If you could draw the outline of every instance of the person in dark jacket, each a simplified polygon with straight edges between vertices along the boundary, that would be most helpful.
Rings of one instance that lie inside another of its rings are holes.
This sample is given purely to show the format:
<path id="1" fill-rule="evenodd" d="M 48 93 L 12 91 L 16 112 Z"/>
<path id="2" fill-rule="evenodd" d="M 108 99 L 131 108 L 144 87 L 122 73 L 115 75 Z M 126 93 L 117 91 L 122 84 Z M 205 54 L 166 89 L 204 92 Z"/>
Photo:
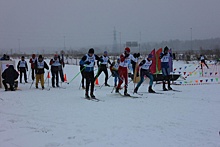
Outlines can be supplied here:
<path id="1" fill-rule="evenodd" d="M 27 61 L 26 63 L 24 56 L 22 56 L 20 61 L 18 62 L 17 67 L 17 68 L 20 73 L 20 83 L 22 83 L 22 77 L 24 72 L 24 77 L 25 83 L 29 83 L 27 81 L 27 75 L 26 71 L 28 71 Z"/>
<path id="2" fill-rule="evenodd" d="M 44 89 L 44 73 L 45 73 L 44 69 L 45 67 L 48 71 L 49 69 L 49 68 L 47 64 L 43 59 L 42 55 L 39 55 L 38 59 L 35 61 L 35 65 L 34 68 L 35 66 L 36 81 L 36 88 L 38 88 L 38 84 L 40 79 L 42 89 Z"/>
<path id="3" fill-rule="evenodd" d="M 5 91 L 8 91 L 8 87 L 7 84 L 11 85 L 10 86 L 10 90 L 13 91 L 15 90 L 14 87 L 15 80 L 17 79 L 19 75 L 17 71 L 15 70 L 13 65 L 8 65 L 10 66 L 6 69 L 4 71 L 2 74 L 3 81 L 2 81 L 5 88 Z"/>
<path id="4" fill-rule="evenodd" d="M 104 55 L 103 55 L 99 58 L 103 59 L 103 61 L 100 65 L 98 60 L 98 62 L 97 62 L 99 69 L 98 67 L 98 71 L 96 75 L 94 80 L 96 80 L 103 71 L 105 75 L 105 86 L 111 86 L 107 83 L 108 79 L 108 71 L 107 68 L 109 63 L 111 66 L 111 63 L 108 56 L 107 55 L 107 51 L 104 51 Z"/>
<path id="5" fill-rule="evenodd" d="M 94 91 L 94 68 L 95 60 L 97 60 L 101 62 L 103 62 L 103 59 L 99 58 L 98 56 L 94 54 L 94 50 L 92 47 L 90 50 L 89 48 L 88 54 L 84 55 L 80 61 L 80 65 L 85 67 L 83 71 L 84 73 L 83 72 L 85 79 L 86 77 L 86 83 L 85 98 L 90 99 L 90 97 L 91 95 L 91 98 L 95 98 Z M 89 97 L 89 93 L 88 95 L 89 92 L 89 87 L 91 83 L 90 95 Z"/>
<path id="6" fill-rule="evenodd" d="M 56 80 L 56 86 L 59 87 L 59 71 L 60 67 L 62 64 L 61 60 L 59 59 L 57 54 L 55 54 L 53 59 L 50 60 L 51 69 L 52 79 L 52 87 L 56 88 L 55 87 L 55 78 Z"/>

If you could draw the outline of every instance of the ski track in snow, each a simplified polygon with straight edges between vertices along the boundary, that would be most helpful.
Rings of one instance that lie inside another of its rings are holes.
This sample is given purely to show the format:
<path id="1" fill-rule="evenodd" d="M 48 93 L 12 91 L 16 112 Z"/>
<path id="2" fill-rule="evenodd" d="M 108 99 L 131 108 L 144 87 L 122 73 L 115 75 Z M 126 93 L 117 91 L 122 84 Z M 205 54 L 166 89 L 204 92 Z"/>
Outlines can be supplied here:
<path id="1" fill-rule="evenodd" d="M 90 147 L 96 147 L 100 146 L 107 147 L 141 147 L 145 146 L 164 147 L 215 147 L 220 146 L 220 137 L 219 133 L 220 129 L 220 116 L 219 118 L 220 103 L 219 94 L 220 84 L 192 86 L 181 86 L 173 85 L 172 87 L 183 92 L 176 92 L 172 91 L 162 92 L 160 83 L 152 89 L 165 94 L 155 94 L 143 93 L 142 98 L 133 98 L 123 97 L 114 93 L 111 93 L 112 87 L 95 87 L 95 93 L 96 97 L 105 102 L 94 102 L 82 99 L 84 96 L 84 90 L 79 89 L 81 77 L 80 74 L 74 81 L 69 84 L 64 83 L 61 85 L 67 89 L 57 88 L 50 88 L 50 91 L 35 89 L 35 83 L 30 90 L 31 79 L 28 84 L 18 84 L 21 90 L 13 92 L 5 92 L 0 88 L 0 147 L 71 147 L 75 146 Z M 79 66 L 67 65 L 64 70 L 69 81 L 79 72 Z M 144 82 L 138 91 L 142 92 L 147 91 L 148 87 L 148 83 Z M 129 92 L 131 95 L 134 88 L 134 83 L 129 83 Z M 101 73 L 99 81 L 100 86 L 104 81 L 104 75 Z M 109 84 L 113 86 L 113 78 L 109 78 Z M 48 81 L 45 81 L 45 87 L 48 87 Z"/>

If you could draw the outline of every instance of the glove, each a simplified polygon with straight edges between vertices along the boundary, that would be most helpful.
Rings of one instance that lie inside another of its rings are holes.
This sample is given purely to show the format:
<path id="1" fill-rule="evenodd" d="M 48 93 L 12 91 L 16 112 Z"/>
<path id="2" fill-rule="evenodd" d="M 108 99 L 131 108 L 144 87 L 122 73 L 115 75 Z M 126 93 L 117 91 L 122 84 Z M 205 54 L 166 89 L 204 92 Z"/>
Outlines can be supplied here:
<path id="1" fill-rule="evenodd" d="M 136 58 L 137 58 L 137 54 L 135 53 L 132 55 Z"/>
<path id="2" fill-rule="evenodd" d="M 90 61 L 86 61 L 85 64 L 89 65 L 91 62 Z"/>
<path id="3" fill-rule="evenodd" d="M 140 53 L 137 53 L 137 56 L 135 57 L 139 58 L 140 57 Z"/>

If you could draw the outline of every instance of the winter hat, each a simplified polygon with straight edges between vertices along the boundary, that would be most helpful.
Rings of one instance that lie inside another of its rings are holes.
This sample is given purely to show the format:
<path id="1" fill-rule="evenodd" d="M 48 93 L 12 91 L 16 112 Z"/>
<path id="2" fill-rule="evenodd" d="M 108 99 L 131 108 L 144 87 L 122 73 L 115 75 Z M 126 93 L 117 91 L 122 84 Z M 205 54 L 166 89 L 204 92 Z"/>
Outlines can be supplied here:
<path id="1" fill-rule="evenodd" d="M 149 53 L 148 58 L 153 58 L 153 56 L 154 55 L 150 54 Z"/>
<path id="2" fill-rule="evenodd" d="M 23 59 L 24 57 L 25 56 L 20 57 Z"/>
<path id="3" fill-rule="evenodd" d="M 94 54 L 94 49 L 92 48 L 90 48 L 88 52 L 89 53 Z"/>
<path id="4" fill-rule="evenodd" d="M 170 49 L 166 46 L 164 49 L 164 51 L 168 50 L 167 51 Z"/>
<path id="5" fill-rule="evenodd" d="M 131 48 L 127 47 L 125 49 L 126 52 L 130 53 L 130 49 Z"/>
<path id="6" fill-rule="evenodd" d="M 55 53 L 54 57 L 58 57 L 57 53 L 56 55 Z"/>
<path id="7" fill-rule="evenodd" d="M 38 59 L 39 58 L 40 59 L 41 58 L 42 59 L 43 58 L 42 55 L 39 55 Z"/>
<path id="8" fill-rule="evenodd" d="M 34 54 L 32 54 L 32 58 L 35 58 L 36 55 Z"/>
<path id="9" fill-rule="evenodd" d="M 107 54 L 107 51 L 104 51 L 104 54 Z"/>

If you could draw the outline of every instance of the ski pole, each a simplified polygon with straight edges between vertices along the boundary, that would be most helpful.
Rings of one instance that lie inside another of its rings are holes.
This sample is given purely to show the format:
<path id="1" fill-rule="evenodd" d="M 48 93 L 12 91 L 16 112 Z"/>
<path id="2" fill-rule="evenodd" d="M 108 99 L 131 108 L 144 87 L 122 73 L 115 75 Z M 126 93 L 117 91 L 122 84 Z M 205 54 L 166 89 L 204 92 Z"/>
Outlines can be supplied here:
<path id="1" fill-rule="evenodd" d="M 100 86 L 100 89 L 104 86 L 105 82 Z M 108 78 L 107 80 L 108 80 L 112 77 L 112 73 Z"/>
<path id="2" fill-rule="evenodd" d="M 86 67 L 85 65 L 82 70 L 79 70 L 81 71 L 77 73 L 70 81 L 71 82 L 67 82 L 67 84 L 69 84 L 82 72 Z"/>

